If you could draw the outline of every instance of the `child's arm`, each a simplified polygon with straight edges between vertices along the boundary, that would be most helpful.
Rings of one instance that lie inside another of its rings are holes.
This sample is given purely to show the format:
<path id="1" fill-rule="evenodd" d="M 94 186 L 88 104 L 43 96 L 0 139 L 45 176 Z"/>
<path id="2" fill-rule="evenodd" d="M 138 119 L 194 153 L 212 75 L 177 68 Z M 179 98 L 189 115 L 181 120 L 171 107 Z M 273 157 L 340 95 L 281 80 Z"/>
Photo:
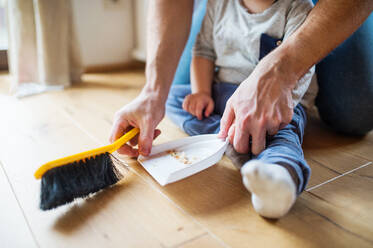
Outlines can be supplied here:
<path id="1" fill-rule="evenodd" d="M 206 58 L 197 56 L 192 57 L 191 68 L 191 87 L 192 93 L 204 93 L 211 96 L 211 88 L 213 80 L 214 70 L 214 62 Z"/>
<path id="2" fill-rule="evenodd" d="M 185 97 L 183 104 L 183 109 L 195 116 L 201 121 L 204 117 L 208 117 L 212 112 L 214 108 L 214 104 L 213 100 L 211 96 L 211 89 L 213 80 L 214 68 L 214 62 L 204 57 L 194 56 L 192 60 L 191 67 L 191 84 L 192 94 Z"/>
<path id="3" fill-rule="evenodd" d="M 192 94 L 185 97 L 183 104 L 183 109 L 195 116 L 201 121 L 204 117 L 209 117 L 214 108 L 214 103 L 211 97 L 211 90 L 214 72 L 214 62 L 216 58 L 213 41 L 214 39 L 213 34 L 215 1 L 208 1 L 206 8 L 206 13 L 200 29 L 193 47 L 193 57 L 191 65 L 191 84 Z"/>

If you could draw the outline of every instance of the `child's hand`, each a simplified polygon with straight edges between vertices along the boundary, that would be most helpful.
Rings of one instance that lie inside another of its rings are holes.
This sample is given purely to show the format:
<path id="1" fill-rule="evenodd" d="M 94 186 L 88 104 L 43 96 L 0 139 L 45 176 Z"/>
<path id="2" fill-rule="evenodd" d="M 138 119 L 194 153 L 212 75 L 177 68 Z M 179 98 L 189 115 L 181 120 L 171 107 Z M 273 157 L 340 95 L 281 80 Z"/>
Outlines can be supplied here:
<path id="1" fill-rule="evenodd" d="M 211 114 L 214 108 L 214 102 L 210 95 L 209 95 L 205 93 L 195 93 L 186 96 L 183 103 L 183 109 L 191 114 L 195 116 L 200 120 L 202 120 L 204 116 L 207 117 Z M 204 111 L 204 115 L 203 117 L 203 113 Z"/>

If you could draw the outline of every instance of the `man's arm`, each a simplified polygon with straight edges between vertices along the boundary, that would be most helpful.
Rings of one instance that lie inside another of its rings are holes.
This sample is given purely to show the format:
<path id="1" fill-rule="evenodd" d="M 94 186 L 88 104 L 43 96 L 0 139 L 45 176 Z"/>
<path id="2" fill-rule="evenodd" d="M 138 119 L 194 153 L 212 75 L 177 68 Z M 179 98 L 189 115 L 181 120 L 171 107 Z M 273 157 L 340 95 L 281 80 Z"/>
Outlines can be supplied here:
<path id="1" fill-rule="evenodd" d="M 288 68 L 292 73 L 294 78 L 299 79 L 310 67 L 318 62 L 322 59 L 360 27 L 360 26 L 369 16 L 373 10 L 373 0 L 358 0 L 354 1 L 344 0 L 320 0 L 312 10 L 302 26 L 283 44 L 282 48 L 278 52 L 278 58 L 291 58 L 292 69 Z"/>
<path id="2" fill-rule="evenodd" d="M 176 1 L 170 0 L 153 0 L 149 2 L 148 8 L 147 31 L 147 53 L 146 76 L 147 82 L 143 90 L 149 94 L 157 95 L 165 103 L 167 98 L 169 89 L 171 84 L 181 55 L 188 38 L 192 19 L 193 7 L 193 0 L 181 0 Z"/>
<path id="3" fill-rule="evenodd" d="M 153 138 L 160 134 L 159 130 L 155 130 L 156 127 L 163 118 L 165 111 L 165 104 L 167 97 L 179 60 L 188 37 L 192 18 L 193 8 L 193 0 L 150 0 L 148 7 L 147 32 L 147 53 L 146 76 L 146 84 L 138 97 L 128 104 L 122 107 L 115 115 L 110 140 L 112 142 L 120 137 L 133 126 L 140 128 L 140 133 L 138 139 L 139 151 L 131 147 L 137 144 L 137 138 L 129 145 L 122 146 L 118 151 L 119 153 L 134 156 L 138 156 L 139 152 L 143 155 L 148 155 L 151 149 Z"/>
<path id="4" fill-rule="evenodd" d="M 267 132 L 271 134 L 291 121 L 292 116 L 291 91 L 295 86 L 297 82 L 312 66 L 323 58 L 348 37 L 364 22 L 373 10 L 373 1 L 369 0 L 320 0 L 310 13 L 303 25 L 278 48 L 261 60 L 253 72 L 239 87 L 229 100 L 221 122 L 220 137 L 229 137 L 235 148 L 238 152 L 245 153 L 249 152 L 249 138 L 252 137 L 252 146 L 251 151 L 255 154 L 259 154 L 265 147 L 265 137 Z"/>

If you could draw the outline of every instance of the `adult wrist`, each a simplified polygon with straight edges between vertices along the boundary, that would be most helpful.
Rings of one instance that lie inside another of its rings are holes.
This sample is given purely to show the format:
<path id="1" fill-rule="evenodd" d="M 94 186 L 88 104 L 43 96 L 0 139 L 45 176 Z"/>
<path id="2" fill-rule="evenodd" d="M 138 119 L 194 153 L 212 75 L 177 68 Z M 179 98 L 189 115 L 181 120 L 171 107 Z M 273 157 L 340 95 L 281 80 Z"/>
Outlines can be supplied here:
<path id="1" fill-rule="evenodd" d="M 282 49 L 278 48 L 278 49 L 274 50 L 272 54 L 271 54 L 265 58 L 269 64 L 269 70 L 278 78 L 281 83 L 290 88 L 294 88 L 297 82 L 301 77 L 301 67 L 298 65 L 294 56 L 290 50 L 286 48 Z"/>
<path id="2" fill-rule="evenodd" d="M 173 79 L 174 71 L 168 71 L 169 68 L 162 66 L 155 60 L 148 59 L 146 66 L 146 72 L 145 70 L 146 78 L 146 83 L 141 92 L 141 94 L 146 96 L 151 97 L 155 100 L 164 104 L 166 102 L 171 85 Z"/>
<path id="3" fill-rule="evenodd" d="M 309 60 L 313 56 L 310 56 L 306 49 L 302 49 L 303 46 L 296 40 L 291 37 L 276 49 L 274 51 L 274 55 L 276 58 L 274 60 L 279 71 L 284 75 L 286 75 L 290 86 L 295 87 L 296 84 L 312 66 L 315 63 Z M 305 52 L 300 52 L 302 50 Z"/>
<path id="4" fill-rule="evenodd" d="M 140 94 L 141 95 L 148 98 L 152 98 L 154 102 L 155 101 L 164 104 L 165 104 L 166 101 L 168 96 L 169 89 L 170 88 L 161 83 L 153 82 L 147 82 L 145 86 L 143 88 Z"/>

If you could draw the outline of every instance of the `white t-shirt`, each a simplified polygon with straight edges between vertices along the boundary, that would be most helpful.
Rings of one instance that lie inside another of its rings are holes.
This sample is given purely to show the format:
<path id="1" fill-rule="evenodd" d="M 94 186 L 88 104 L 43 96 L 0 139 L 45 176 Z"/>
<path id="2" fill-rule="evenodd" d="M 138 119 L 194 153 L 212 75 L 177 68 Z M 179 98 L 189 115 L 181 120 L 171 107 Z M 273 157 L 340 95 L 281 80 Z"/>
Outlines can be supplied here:
<path id="1" fill-rule="evenodd" d="M 265 34 L 275 39 L 285 40 L 303 23 L 313 6 L 311 0 L 278 0 L 261 13 L 250 14 L 242 4 L 240 0 L 209 0 L 207 5 L 205 18 L 204 18 L 200 32 L 197 37 L 193 50 L 193 56 L 198 56 L 213 60 L 217 68 L 217 72 L 214 78 L 215 83 L 224 82 L 228 83 L 239 84 L 245 80 L 252 72 L 258 63 L 261 45 L 261 35 Z M 293 92 L 293 98 L 294 106 L 304 98 L 302 102 L 306 106 L 312 103 L 317 92 L 316 83 L 316 77 L 312 78 L 316 69 L 312 67 L 298 82 Z M 313 80 L 312 90 L 306 92 L 310 85 Z"/>

